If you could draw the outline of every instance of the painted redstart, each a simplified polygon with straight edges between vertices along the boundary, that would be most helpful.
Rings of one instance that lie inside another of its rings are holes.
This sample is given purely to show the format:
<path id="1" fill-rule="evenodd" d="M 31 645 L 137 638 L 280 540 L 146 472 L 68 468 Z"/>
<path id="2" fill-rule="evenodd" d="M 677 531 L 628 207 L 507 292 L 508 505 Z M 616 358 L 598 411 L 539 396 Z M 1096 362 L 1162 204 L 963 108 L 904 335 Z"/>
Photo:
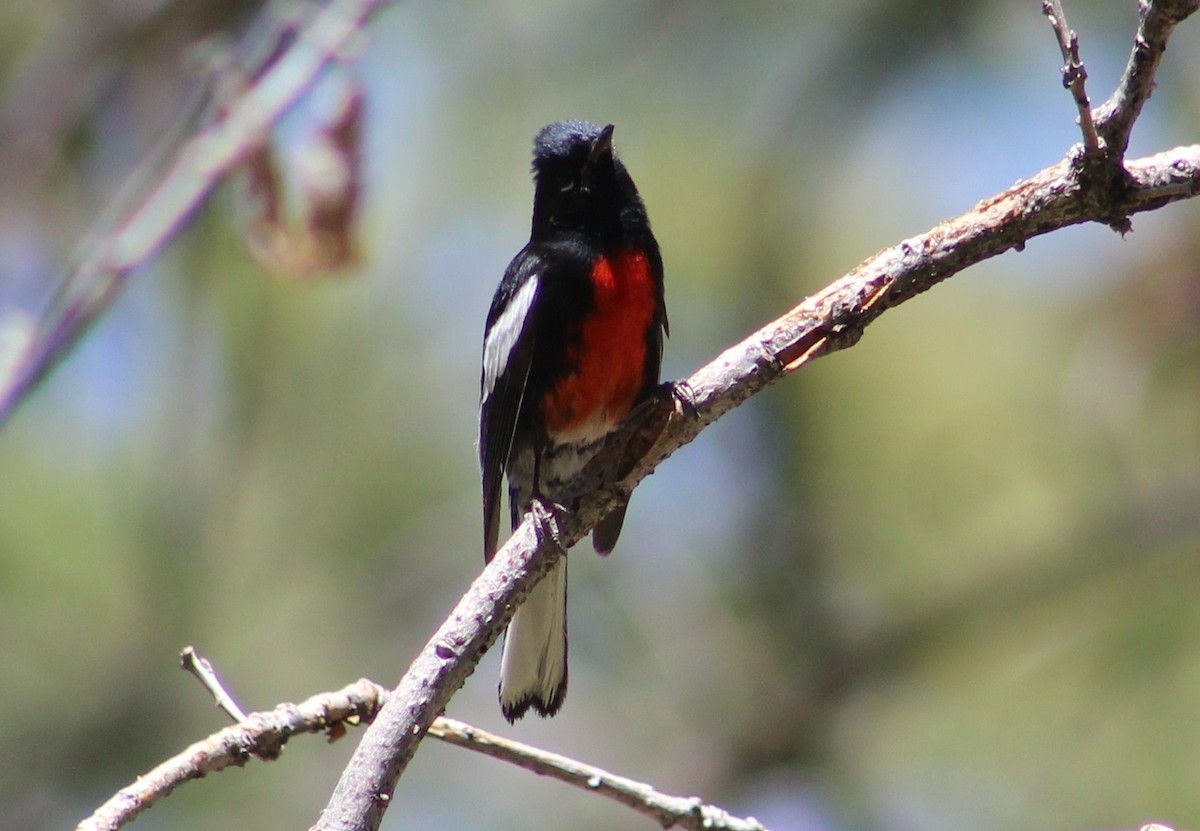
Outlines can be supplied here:
<path id="1" fill-rule="evenodd" d="M 512 527 L 516 528 L 535 497 L 554 503 L 556 494 L 598 451 L 605 436 L 658 385 L 663 343 L 667 330 L 662 259 L 639 192 L 612 147 L 613 124 L 602 128 L 579 120 L 546 125 L 535 137 L 533 159 L 535 188 L 530 241 L 509 264 L 492 302 L 485 328 L 481 389 L 479 451 L 481 456 L 485 561 L 490 561 L 498 547 L 501 480 L 506 475 Z M 532 708 L 543 716 L 553 716 L 562 706 L 567 687 L 566 558 L 561 558 L 513 616 L 504 641 L 499 696 L 502 713 L 512 723 Z M 594 550 L 606 555 L 616 544 L 626 511 L 621 506 L 596 525 L 592 534 Z"/>

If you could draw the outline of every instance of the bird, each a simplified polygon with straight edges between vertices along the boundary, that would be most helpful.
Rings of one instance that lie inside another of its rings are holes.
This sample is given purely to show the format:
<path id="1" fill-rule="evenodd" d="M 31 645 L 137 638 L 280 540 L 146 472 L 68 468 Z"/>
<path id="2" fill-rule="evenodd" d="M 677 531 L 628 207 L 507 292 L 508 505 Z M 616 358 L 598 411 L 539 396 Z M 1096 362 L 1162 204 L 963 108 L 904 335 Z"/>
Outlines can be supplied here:
<path id="1" fill-rule="evenodd" d="M 483 342 L 478 446 L 481 465 L 485 563 L 490 562 L 498 548 L 502 478 L 507 480 L 512 529 L 538 498 L 554 504 L 556 496 L 599 450 L 606 435 L 659 386 L 664 340 L 669 330 L 665 302 L 662 257 L 641 196 L 613 146 L 614 126 L 571 120 L 548 124 L 535 135 L 532 168 L 534 191 L 530 239 L 506 268 L 488 311 Z M 515 612 L 505 633 L 498 693 L 502 714 L 512 724 L 532 709 L 545 718 L 558 713 L 567 691 L 567 558 L 561 557 Z M 615 547 L 627 508 L 621 505 L 601 520 L 592 531 L 593 548 L 603 556 Z"/>

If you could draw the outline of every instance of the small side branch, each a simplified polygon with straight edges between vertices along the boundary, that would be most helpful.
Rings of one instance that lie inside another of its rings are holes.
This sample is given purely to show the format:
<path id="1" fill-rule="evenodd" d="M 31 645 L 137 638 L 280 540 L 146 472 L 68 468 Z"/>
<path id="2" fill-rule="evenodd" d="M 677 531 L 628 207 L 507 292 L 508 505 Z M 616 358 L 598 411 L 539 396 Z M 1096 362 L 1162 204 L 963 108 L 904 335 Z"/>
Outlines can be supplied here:
<path id="1" fill-rule="evenodd" d="M 347 723 L 356 724 L 372 721 L 387 692 L 369 680 L 363 679 L 338 691 L 314 696 L 299 704 L 283 704 L 271 711 L 251 714 L 242 721 L 190 746 L 175 756 L 163 762 L 122 789 L 77 826 L 77 831 L 116 831 L 183 783 L 234 766 L 242 766 L 253 756 L 266 760 L 278 757 L 284 744 L 295 734 L 329 731 Z"/>
<path id="2" fill-rule="evenodd" d="M 1110 98 L 1095 111 L 1097 131 L 1117 158 L 1123 157 L 1128 147 L 1130 135 L 1143 106 L 1154 90 L 1156 74 L 1170 36 L 1176 25 L 1200 9 L 1200 0 L 1141 0 L 1139 25 L 1132 52 L 1120 82 Z"/>
<path id="3" fill-rule="evenodd" d="M 365 678 L 339 691 L 317 695 L 299 705 L 283 704 L 269 712 L 245 715 L 222 684 L 210 662 L 189 646 L 181 652 L 182 668 L 194 675 L 237 724 L 200 741 L 125 787 L 76 827 L 78 831 L 116 831 L 183 783 L 229 767 L 243 765 L 252 755 L 268 762 L 279 757 L 288 738 L 299 733 L 326 732 L 332 742 L 345 733 L 346 726 L 370 722 L 392 693 Z M 645 784 L 560 755 L 498 736 L 460 721 L 439 717 L 431 725 L 428 735 L 607 797 L 658 821 L 664 828 L 679 827 L 696 831 L 767 831 L 756 819 L 736 817 L 695 797 L 688 798 L 666 795 Z"/>
<path id="4" fill-rule="evenodd" d="M 1082 132 L 1085 152 L 1089 155 L 1099 155 L 1102 151 L 1101 141 L 1095 127 L 1089 98 L 1086 91 L 1087 73 L 1079 53 L 1079 41 L 1077 33 L 1069 28 L 1061 0 L 1043 0 L 1042 7 L 1043 14 L 1047 17 L 1056 34 L 1064 62 L 1061 70 L 1063 86 L 1071 92 L 1079 113 L 1078 123 Z"/>
<path id="5" fill-rule="evenodd" d="M 193 646 L 187 646 L 181 653 L 181 668 L 195 676 L 200 682 L 213 696 L 217 706 L 227 714 L 236 723 L 244 723 L 247 719 L 246 714 L 222 685 L 209 661 L 198 655 Z"/>
<path id="6" fill-rule="evenodd" d="M 732 816 L 719 807 L 705 803 L 697 797 L 687 798 L 664 794 L 645 784 L 567 757 L 507 739 L 453 719 L 441 717 L 430 728 L 429 735 L 451 744 L 472 750 L 607 797 L 656 820 L 664 828 L 680 827 L 694 831 L 767 831 L 756 819 Z"/>

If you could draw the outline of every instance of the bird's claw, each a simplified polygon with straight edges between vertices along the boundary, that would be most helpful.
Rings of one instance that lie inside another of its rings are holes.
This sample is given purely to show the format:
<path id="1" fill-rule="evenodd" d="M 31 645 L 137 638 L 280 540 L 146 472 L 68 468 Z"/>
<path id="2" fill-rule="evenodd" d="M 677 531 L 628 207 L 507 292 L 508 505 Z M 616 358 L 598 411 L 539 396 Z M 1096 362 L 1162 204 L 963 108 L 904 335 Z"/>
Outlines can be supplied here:
<path id="1" fill-rule="evenodd" d="M 660 394 L 671 399 L 678 414 L 694 418 L 698 416 L 698 411 L 695 392 L 686 380 L 667 382 L 660 385 L 659 390 Z"/>
<path id="2" fill-rule="evenodd" d="M 561 550 L 562 547 L 558 531 L 559 518 L 568 511 L 564 506 L 549 499 L 539 494 L 534 494 L 530 503 L 530 512 L 535 521 L 534 527 L 539 543 L 543 543 L 548 539 Z"/>

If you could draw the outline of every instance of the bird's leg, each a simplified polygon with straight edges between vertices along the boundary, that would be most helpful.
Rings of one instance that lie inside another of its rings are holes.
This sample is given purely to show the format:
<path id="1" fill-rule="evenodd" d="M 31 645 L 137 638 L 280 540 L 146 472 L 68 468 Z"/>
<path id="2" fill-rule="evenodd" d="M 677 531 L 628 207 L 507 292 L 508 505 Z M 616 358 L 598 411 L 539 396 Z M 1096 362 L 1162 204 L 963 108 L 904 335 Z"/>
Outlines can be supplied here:
<path id="1" fill-rule="evenodd" d="M 533 486 L 530 501 L 530 512 L 535 520 L 535 529 L 539 542 L 544 542 L 548 536 L 556 546 L 562 549 L 558 534 L 558 516 L 567 512 L 566 508 L 543 495 L 540 482 L 540 471 L 543 447 L 536 447 L 534 453 L 533 478 Z"/>

